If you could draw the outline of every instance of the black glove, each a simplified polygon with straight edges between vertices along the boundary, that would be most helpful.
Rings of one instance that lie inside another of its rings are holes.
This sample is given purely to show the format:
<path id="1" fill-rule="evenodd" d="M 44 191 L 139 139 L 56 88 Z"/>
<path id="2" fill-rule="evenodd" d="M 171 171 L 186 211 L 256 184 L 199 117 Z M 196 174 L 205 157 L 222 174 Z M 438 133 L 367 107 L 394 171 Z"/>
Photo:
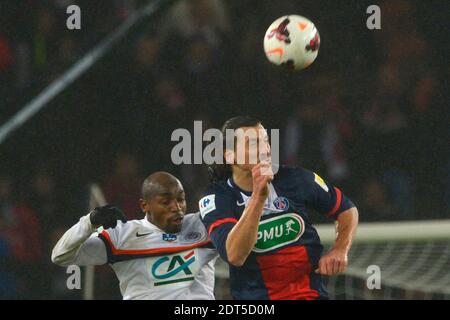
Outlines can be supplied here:
<path id="1" fill-rule="evenodd" d="M 90 218 L 91 224 L 95 227 L 103 226 L 104 229 L 115 228 L 117 224 L 117 219 L 125 223 L 127 221 L 125 216 L 122 210 L 116 207 L 109 205 L 97 207 L 90 213 Z"/>

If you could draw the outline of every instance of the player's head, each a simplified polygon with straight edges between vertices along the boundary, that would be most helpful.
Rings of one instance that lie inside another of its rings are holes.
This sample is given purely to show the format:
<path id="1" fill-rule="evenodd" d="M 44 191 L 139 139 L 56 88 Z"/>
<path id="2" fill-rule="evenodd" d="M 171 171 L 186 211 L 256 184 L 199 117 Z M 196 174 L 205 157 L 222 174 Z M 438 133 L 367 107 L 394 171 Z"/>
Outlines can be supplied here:
<path id="1" fill-rule="evenodd" d="M 223 145 L 224 150 L 223 154 L 225 164 L 215 164 L 208 167 L 213 179 L 218 180 L 226 179 L 235 170 L 246 171 L 251 172 L 252 168 L 258 163 L 263 160 L 270 161 L 270 146 L 266 130 L 259 119 L 243 116 L 239 116 L 227 120 L 222 127 L 221 131 L 224 138 Z"/>
<path id="2" fill-rule="evenodd" d="M 140 200 L 140 204 L 141 208 L 151 223 L 152 223 L 162 230 L 168 233 L 178 233 L 181 229 L 183 218 L 186 211 L 186 205 L 184 189 L 180 181 L 172 175 L 166 172 L 156 172 L 146 178 L 142 185 L 142 197 Z"/>

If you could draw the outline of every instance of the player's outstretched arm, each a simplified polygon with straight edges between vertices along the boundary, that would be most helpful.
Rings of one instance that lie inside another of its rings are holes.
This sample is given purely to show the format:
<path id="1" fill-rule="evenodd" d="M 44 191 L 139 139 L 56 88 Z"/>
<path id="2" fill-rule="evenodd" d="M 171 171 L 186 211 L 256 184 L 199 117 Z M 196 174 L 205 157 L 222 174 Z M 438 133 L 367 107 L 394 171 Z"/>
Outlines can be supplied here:
<path id="1" fill-rule="evenodd" d="M 253 189 L 252 196 L 247 207 L 239 220 L 228 235 L 226 242 L 226 248 L 228 260 L 229 263 L 235 266 L 242 266 L 245 262 L 256 242 L 259 223 L 260 218 L 263 210 L 264 204 L 268 196 L 268 184 L 273 178 L 273 174 L 266 174 L 270 170 L 270 164 L 261 162 L 252 169 L 253 185 Z"/>
<path id="2" fill-rule="evenodd" d="M 126 218 L 121 210 L 110 206 L 96 207 L 92 212 L 80 219 L 78 223 L 71 227 L 60 239 L 52 250 L 52 262 L 61 266 L 66 266 L 74 264 L 82 266 L 95 265 L 101 265 L 107 263 L 107 255 L 105 246 L 102 240 L 97 237 L 91 237 L 98 227 L 102 226 L 106 229 L 113 228 L 117 225 L 117 219 L 126 222 Z"/>
<path id="3" fill-rule="evenodd" d="M 358 222 L 358 212 L 355 206 L 341 213 L 337 218 L 336 239 L 333 248 L 325 255 L 320 259 L 318 268 L 315 272 L 329 276 L 344 272 L 346 270 L 348 263 L 348 253 L 355 235 Z"/>

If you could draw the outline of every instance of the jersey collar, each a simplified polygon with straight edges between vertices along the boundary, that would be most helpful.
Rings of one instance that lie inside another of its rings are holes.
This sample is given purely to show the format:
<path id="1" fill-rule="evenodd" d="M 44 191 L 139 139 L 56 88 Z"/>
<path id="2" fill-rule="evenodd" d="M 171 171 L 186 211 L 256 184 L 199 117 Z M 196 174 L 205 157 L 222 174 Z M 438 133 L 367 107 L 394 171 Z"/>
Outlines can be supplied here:
<path id="1" fill-rule="evenodd" d="M 167 232 L 161 229 L 149 221 L 148 220 L 145 216 L 142 220 L 141 218 L 142 223 L 147 227 L 161 233 L 168 234 Z M 178 232 L 172 234 L 181 234 L 185 228 L 186 219 L 186 215 L 185 213 L 184 217 L 181 230 Z"/>
<path id="2" fill-rule="evenodd" d="M 275 208 L 274 203 L 275 199 L 279 198 L 278 197 L 277 193 L 272 183 L 269 183 L 269 195 L 265 202 L 264 208 L 263 211 L 263 215 L 269 214 L 271 213 L 282 212 L 285 210 L 283 209 L 279 209 Z M 231 176 L 227 181 L 227 184 L 232 188 L 238 190 L 241 195 L 242 199 L 242 200 L 245 204 L 245 206 L 247 206 L 250 196 L 251 198 L 252 193 L 241 189 L 233 180 Z"/>
<path id="3" fill-rule="evenodd" d="M 143 217 L 145 218 L 141 219 L 142 223 L 147 227 L 151 229 L 153 229 L 160 232 L 164 233 L 164 231 L 163 231 L 155 225 L 148 220 L 147 217 Z"/>
<path id="4" fill-rule="evenodd" d="M 245 196 L 249 197 L 253 194 L 252 193 L 251 191 L 246 191 L 240 188 L 234 181 L 232 177 L 230 177 L 227 181 L 227 183 L 230 187 L 235 189 L 239 191 L 240 193 L 245 195 Z"/>

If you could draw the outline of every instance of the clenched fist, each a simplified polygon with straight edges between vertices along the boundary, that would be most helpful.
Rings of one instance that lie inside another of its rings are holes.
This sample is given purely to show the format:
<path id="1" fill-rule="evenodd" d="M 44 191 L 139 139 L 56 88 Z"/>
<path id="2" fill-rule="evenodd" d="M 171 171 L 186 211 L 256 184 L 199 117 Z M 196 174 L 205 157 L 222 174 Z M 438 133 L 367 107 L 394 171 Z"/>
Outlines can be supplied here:
<path id="1" fill-rule="evenodd" d="M 273 180 L 274 176 L 272 170 L 270 162 L 260 162 L 252 168 L 253 195 L 257 196 L 265 200 L 268 196 L 269 191 L 268 187 L 268 183 Z"/>
<path id="2" fill-rule="evenodd" d="M 118 220 L 119 220 L 125 223 L 127 220 L 122 210 L 116 207 L 109 205 L 97 207 L 90 213 L 90 220 L 92 225 L 96 228 L 103 226 L 104 229 L 115 228 Z"/>
<path id="3" fill-rule="evenodd" d="M 329 276 L 344 272 L 346 270 L 348 263 L 348 259 L 346 250 L 338 249 L 334 248 L 326 254 L 320 258 L 319 262 L 318 267 L 315 272 L 320 274 Z"/>

